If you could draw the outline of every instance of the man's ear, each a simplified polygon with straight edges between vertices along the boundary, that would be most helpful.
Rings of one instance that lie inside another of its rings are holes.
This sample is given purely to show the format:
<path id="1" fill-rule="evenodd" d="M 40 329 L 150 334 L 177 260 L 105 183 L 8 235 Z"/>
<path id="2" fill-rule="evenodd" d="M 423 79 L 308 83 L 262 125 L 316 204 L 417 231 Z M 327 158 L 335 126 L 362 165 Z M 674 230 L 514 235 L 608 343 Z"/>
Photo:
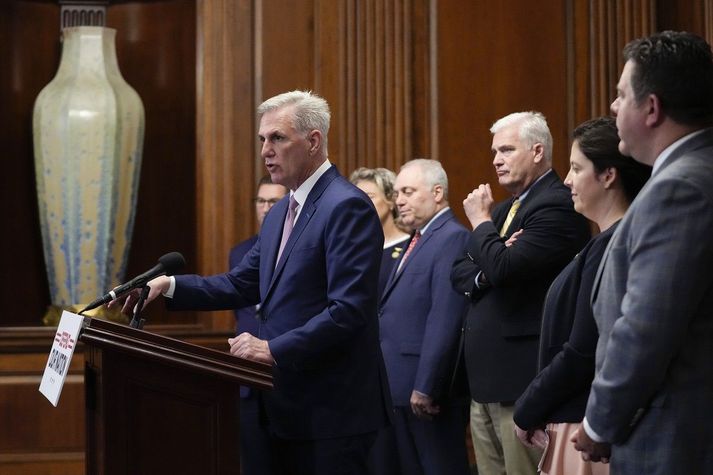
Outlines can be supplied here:
<path id="1" fill-rule="evenodd" d="M 314 155 L 320 148 L 322 144 L 322 135 L 320 131 L 315 129 L 308 133 L 307 138 L 310 144 L 309 151 L 310 155 Z"/>
<path id="2" fill-rule="evenodd" d="M 532 148 L 534 152 L 534 162 L 536 163 L 540 163 L 544 158 L 544 146 L 540 143 L 535 143 Z"/>
<path id="3" fill-rule="evenodd" d="M 650 94 L 644 99 L 646 110 L 646 120 L 645 122 L 648 127 L 655 127 L 659 125 L 663 122 L 664 118 L 664 114 L 662 108 L 661 100 L 654 94 Z"/>
<path id="4" fill-rule="evenodd" d="M 440 204 L 444 199 L 444 193 L 443 186 L 439 184 L 433 186 L 432 193 L 434 194 L 435 200 L 436 202 Z"/>

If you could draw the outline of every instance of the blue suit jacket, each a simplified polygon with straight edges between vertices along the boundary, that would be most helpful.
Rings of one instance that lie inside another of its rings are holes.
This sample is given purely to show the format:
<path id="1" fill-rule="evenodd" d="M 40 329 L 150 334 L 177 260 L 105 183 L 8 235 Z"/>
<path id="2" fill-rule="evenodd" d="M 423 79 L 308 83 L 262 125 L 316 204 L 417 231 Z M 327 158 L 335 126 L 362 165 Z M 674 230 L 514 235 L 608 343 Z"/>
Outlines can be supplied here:
<path id="1" fill-rule="evenodd" d="M 234 309 L 236 324 L 236 335 L 245 332 L 255 336 L 259 335 L 259 323 L 257 319 L 255 304 L 250 306 Z M 237 244 L 231 249 L 229 255 L 229 261 L 228 270 L 236 267 L 255 244 L 259 236 L 255 235 Z M 251 388 L 247 386 L 240 386 L 240 396 L 244 399 L 250 397 L 252 393 Z"/>
<path id="2" fill-rule="evenodd" d="M 457 350 L 463 316 L 469 301 L 453 289 L 449 277 L 453 263 L 465 246 L 470 234 L 456 219 L 449 209 L 432 223 L 416 245 L 399 271 L 395 265 L 381 300 L 379 313 L 381 346 L 384 356 L 393 403 L 397 406 L 408 406 L 412 391 L 417 390 L 443 403 L 446 398 L 456 365 Z"/>
<path id="3" fill-rule="evenodd" d="M 256 317 L 256 313 L 255 306 L 251 305 L 246 307 L 235 309 L 234 311 L 236 322 L 236 334 L 247 332 L 253 335 L 257 336 L 259 326 Z M 254 235 L 238 244 L 231 249 L 229 255 L 229 263 L 228 270 L 238 266 L 244 257 L 257 242 L 258 235 Z"/>
<path id="4" fill-rule="evenodd" d="M 230 309 L 262 302 L 259 338 L 267 340 L 276 364 L 273 368 L 274 390 L 265 393 L 265 410 L 271 429 L 280 437 L 292 439 L 315 439 L 356 435 L 376 430 L 386 425 L 390 403 L 378 339 L 378 324 L 376 316 L 378 275 L 383 243 L 383 234 L 378 217 L 369 198 L 339 175 L 334 166 L 319 178 L 305 201 L 279 262 L 276 260 L 289 197 L 278 202 L 264 220 L 259 239 L 243 261 L 228 273 L 208 277 L 194 276 L 177 276 L 174 298 L 169 304 L 171 308 L 206 310 Z"/>
<path id="5" fill-rule="evenodd" d="M 651 178 L 634 201 L 613 236 L 605 252 L 593 290 L 594 314 L 600 334 L 596 355 L 596 372 L 586 411 L 587 420 L 594 431 L 612 444 L 611 473 L 632 474 L 709 474 L 713 466 L 713 272 L 713 245 L 713 128 L 679 145 Z"/>

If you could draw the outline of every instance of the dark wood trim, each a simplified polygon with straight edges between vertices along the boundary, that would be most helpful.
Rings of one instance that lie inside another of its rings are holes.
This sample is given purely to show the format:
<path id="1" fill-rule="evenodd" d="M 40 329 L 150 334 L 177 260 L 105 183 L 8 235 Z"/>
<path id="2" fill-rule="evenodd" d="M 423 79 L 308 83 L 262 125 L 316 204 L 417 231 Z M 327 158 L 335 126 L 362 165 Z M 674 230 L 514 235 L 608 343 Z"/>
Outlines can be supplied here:
<path id="1" fill-rule="evenodd" d="M 239 358 L 232 355 L 189 343 L 176 339 L 98 319 L 86 318 L 80 338 L 82 342 L 98 348 L 124 352 L 135 355 L 140 354 L 141 358 L 162 364 L 182 368 L 190 368 L 203 374 L 229 380 L 261 389 L 272 389 L 271 369 L 269 365 Z"/>

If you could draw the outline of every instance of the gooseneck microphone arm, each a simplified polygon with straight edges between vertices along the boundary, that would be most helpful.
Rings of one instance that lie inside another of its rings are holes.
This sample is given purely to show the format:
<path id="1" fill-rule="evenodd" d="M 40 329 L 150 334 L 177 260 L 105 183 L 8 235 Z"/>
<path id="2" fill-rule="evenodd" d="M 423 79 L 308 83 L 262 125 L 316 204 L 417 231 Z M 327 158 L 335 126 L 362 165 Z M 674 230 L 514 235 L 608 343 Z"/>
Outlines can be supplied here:
<path id="1" fill-rule="evenodd" d="M 161 257 L 157 265 L 126 283 L 118 286 L 92 302 L 79 312 L 80 315 L 85 312 L 106 304 L 118 298 L 135 289 L 144 287 L 150 280 L 161 275 L 172 275 L 179 270 L 185 265 L 185 259 L 179 252 L 171 252 Z"/>
<path id="2" fill-rule="evenodd" d="M 133 328 L 142 329 L 145 323 L 145 319 L 140 317 L 140 314 L 143 308 L 145 302 L 149 294 L 151 289 L 149 285 L 143 285 L 141 293 L 139 299 L 134 309 L 133 317 L 129 325 Z"/>

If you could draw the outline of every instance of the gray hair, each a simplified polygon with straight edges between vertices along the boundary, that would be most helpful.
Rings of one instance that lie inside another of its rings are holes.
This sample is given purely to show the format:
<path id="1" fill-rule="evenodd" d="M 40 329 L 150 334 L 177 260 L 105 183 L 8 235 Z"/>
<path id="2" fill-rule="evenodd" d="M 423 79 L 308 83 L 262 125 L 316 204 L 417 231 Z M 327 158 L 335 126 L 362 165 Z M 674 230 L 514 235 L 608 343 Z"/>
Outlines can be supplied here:
<path id="1" fill-rule="evenodd" d="M 519 137 L 529 149 L 539 142 L 543 145 L 543 153 L 545 160 L 549 165 L 552 161 L 552 157 L 553 139 L 545 117 L 542 113 L 534 111 L 518 112 L 510 114 L 496 121 L 490 128 L 490 132 L 494 134 L 507 127 L 519 125 Z"/>
<path id="2" fill-rule="evenodd" d="M 307 133 L 313 130 L 317 130 L 321 132 L 325 153 L 327 149 L 327 136 L 329 129 L 331 116 L 329 106 L 326 100 L 310 91 L 295 90 L 274 96 L 266 100 L 257 108 L 258 122 L 265 113 L 284 108 L 290 106 L 294 106 L 293 125 L 296 130 L 303 133 Z"/>
<path id="3" fill-rule="evenodd" d="M 447 175 L 440 162 L 437 160 L 421 158 L 417 158 L 406 162 L 401 168 L 401 170 L 414 166 L 418 166 L 422 172 L 424 181 L 428 186 L 433 187 L 437 185 L 441 185 L 443 189 L 444 199 L 448 201 L 448 180 Z"/>
<path id="4" fill-rule="evenodd" d="M 349 179 L 352 184 L 356 185 L 360 182 L 364 181 L 374 183 L 377 187 L 384 195 L 389 202 L 393 202 L 394 198 L 394 187 L 396 176 L 394 172 L 385 168 L 372 168 L 360 167 L 351 174 Z M 398 217 L 398 211 L 395 206 L 392 211 L 394 218 Z"/>

